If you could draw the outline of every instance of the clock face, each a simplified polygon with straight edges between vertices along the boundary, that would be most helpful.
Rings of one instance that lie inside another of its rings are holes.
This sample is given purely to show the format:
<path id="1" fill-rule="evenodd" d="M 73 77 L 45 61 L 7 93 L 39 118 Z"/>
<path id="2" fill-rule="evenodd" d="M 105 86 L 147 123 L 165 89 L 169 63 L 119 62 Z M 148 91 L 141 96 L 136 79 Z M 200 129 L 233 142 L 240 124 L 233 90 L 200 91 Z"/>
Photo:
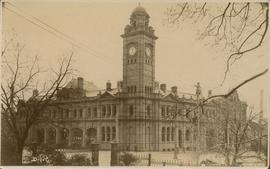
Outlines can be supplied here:
<path id="1" fill-rule="evenodd" d="M 136 51 L 136 48 L 133 46 L 129 48 L 129 55 L 131 55 L 131 56 L 135 55 Z"/>
<path id="2" fill-rule="evenodd" d="M 146 50 L 146 55 L 150 57 L 151 55 L 151 49 L 147 47 Z"/>

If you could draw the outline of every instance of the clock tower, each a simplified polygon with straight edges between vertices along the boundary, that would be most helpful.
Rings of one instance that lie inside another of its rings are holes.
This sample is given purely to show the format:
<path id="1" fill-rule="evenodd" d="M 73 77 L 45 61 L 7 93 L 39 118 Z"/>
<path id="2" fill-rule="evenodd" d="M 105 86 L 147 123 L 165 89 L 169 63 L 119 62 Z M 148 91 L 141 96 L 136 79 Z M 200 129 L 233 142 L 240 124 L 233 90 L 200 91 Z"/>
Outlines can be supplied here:
<path id="1" fill-rule="evenodd" d="M 138 95 L 143 94 L 149 94 L 153 92 L 155 83 L 155 41 L 157 38 L 154 34 L 154 30 L 149 24 L 149 15 L 143 7 L 139 6 L 135 8 L 130 17 L 130 23 L 125 27 L 124 32 L 121 36 L 123 39 L 123 91 L 129 93 L 133 93 Z"/>

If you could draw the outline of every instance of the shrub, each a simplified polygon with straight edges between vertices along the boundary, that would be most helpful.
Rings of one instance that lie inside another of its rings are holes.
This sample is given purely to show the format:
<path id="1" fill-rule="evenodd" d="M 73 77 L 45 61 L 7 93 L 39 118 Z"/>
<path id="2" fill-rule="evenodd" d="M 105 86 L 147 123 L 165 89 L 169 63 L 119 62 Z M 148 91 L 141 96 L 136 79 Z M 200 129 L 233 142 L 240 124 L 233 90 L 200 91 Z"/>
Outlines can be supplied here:
<path id="1" fill-rule="evenodd" d="M 92 164 L 91 160 L 85 155 L 80 154 L 76 154 L 72 156 L 71 157 L 68 161 L 68 164 L 72 166 L 91 166 Z"/>
<path id="2" fill-rule="evenodd" d="M 135 164 L 138 160 L 133 154 L 125 152 L 124 152 L 120 155 L 120 159 L 119 159 L 122 164 L 122 165 L 126 166 L 130 166 Z"/>

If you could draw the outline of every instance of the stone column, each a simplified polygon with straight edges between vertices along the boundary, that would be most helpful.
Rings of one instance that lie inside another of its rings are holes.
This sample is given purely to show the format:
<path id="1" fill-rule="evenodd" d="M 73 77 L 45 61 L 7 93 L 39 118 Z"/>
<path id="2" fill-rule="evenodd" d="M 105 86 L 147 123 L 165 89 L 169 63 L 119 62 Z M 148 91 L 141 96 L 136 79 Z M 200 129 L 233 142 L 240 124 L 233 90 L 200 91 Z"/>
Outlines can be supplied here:
<path id="1" fill-rule="evenodd" d="M 116 122 L 115 128 L 116 130 L 116 136 L 115 140 L 118 144 L 119 140 L 119 121 L 117 117 Z"/>
<path id="2" fill-rule="evenodd" d="M 119 154 L 118 143 L 111 143 L 111 164 L 110 162 L 111 166 L 119 166 Z"/>
<path id="3" fill-rule="evenodd" d="M 70 147 L 72 142 L 72 134 L 71 129 L 68 129 L 68 147 Z"/>
<path id="4" fill-rule="evenodd" d="M 86 128 L 82 129 L 83 133 L 82 138 L 82 147 L 85 147 L 86 145 L 86 138 L 87 140 L 86 133 L 86 129 L 84 129 Z"/>
<path id="5" fill-rule="evenodd" d="M 47 134 L 47 130 L 48 129 L 44 128 L 44 144 L 47 144 L 48 134 L 47 136 L 48 132 Z"/>
<path id="6" fill-rule="evenodd" d="M 60 128 L 56 128 L 56 145 L 59 145 L 61 141 L 60 138 L 61 140 L 61 132 L 60 134 L 61 129 Z"/>
<path id="7" fill-rule="evenodd" d="M 110 104 L 110 111 L 111 109 L 110 115 L 110 119 L 112 117 L 113 111 L 113 104 Z"/>
<path id="8" fill-rule="evenodd" d="M 186 128 L 184 125 L 182 132 L 183 130 L 182 134 L 183 138 L 182 136 L 182 141 L 183 149 L 185 152 L 186 144 L 186 136 L 185 138 L 186 134 Z"/>

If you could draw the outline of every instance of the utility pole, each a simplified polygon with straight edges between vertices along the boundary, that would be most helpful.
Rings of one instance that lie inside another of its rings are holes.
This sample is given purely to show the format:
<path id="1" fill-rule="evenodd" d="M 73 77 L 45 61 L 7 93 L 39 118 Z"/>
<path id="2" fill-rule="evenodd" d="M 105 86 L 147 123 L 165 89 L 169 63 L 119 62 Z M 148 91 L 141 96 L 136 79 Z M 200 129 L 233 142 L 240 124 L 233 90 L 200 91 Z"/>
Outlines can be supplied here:
<path id="1" fill-rule="evenodd" d="M 264 114 L 263 105 L 263 90 L 261 90 L 260 93 L 260 108 L 259 121 L 259 125 L 261 128 L 263 124 L 262 125 L 263 117 L 263 112 Z M 261 130 L 259 130 L 259 142 L 258 153 L 260 156 L 261 152 L 262 138 L 262 127 Z"/>
<path id="2" fill-rule="evenodd" d="M 174 132 L 173 130 L 174 134 L 173 132 L 175 141 L 174 154 L 174 159 L 178 159 L 178 154 L 179 152 L 177 144 L 177 139 L 179 138 L 176 137 L 177 133 L 176 135 L 177 131 L 177 115 L 178 111 L 177 106 L 178 99 L 176 102 L 175 114 L 174 127 Z"/>
<path id="3" fill-rule="evenodd" d="M 199 108 L 195 116 L 196 116 L 196 120 L 194 125 L 197 125 L 197 131 L 195 134 L 197 138 L 196 139 L 196 150 L 195 150 L 197 153 L 197 165 L 199 165 L 200 147 L 201 136 L 200 131 L 200 119 L 201 115 L 200 117 L 201 112 L 200 111 L 200 106 Z M 196 86 L 195 84 L 196 90 L 196 97 L 197 97 L 196 99 L 197 103 L 196 103 L 197 105 L 195 106 L 199 106 L 201 104 L 201 100 L 202 92 L 201 87 L 199 82 L 197 82 Z M 196 126 L 194 127 L 195 129 L 196 127 Z"/>

